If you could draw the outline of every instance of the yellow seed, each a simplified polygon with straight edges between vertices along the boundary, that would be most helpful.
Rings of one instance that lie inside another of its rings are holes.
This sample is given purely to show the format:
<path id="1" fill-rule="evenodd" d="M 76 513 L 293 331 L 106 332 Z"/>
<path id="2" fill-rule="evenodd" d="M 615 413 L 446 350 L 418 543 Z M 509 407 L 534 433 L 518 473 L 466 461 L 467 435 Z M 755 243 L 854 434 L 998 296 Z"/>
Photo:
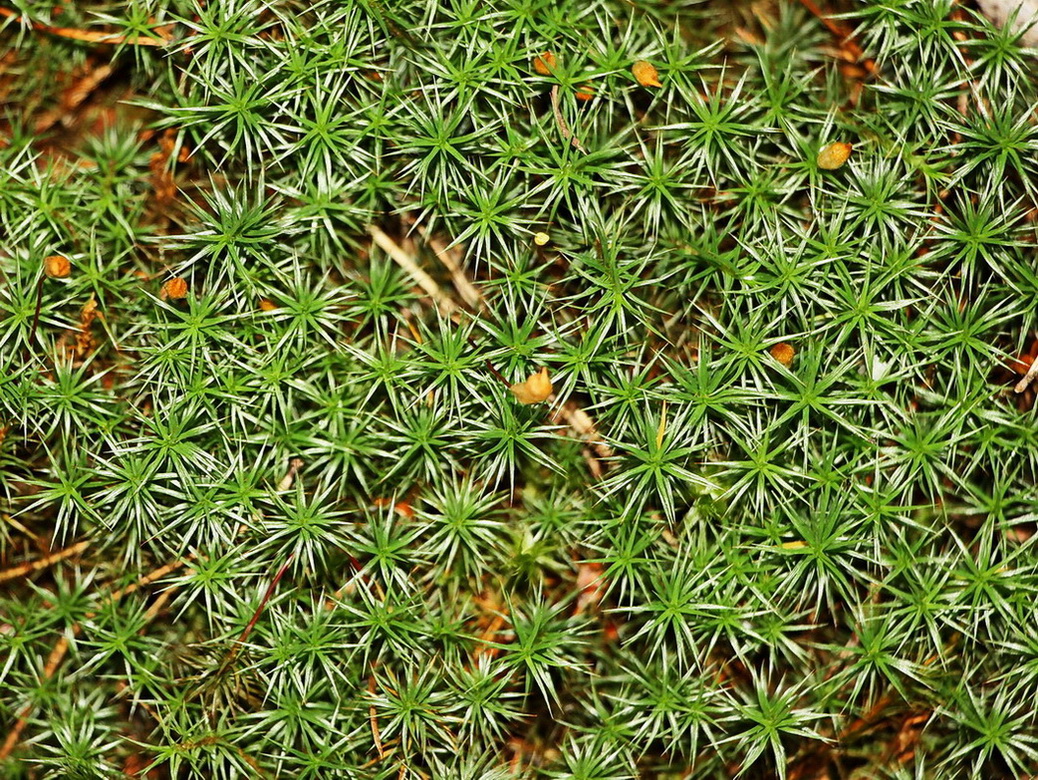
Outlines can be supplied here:
<path id="1" fill-rule="evenodd" d="M 550 241 L 550 237 L 547 233 L 541 232 L 536 232 L 533 238 L 534 243 L 538 246 L 544 246 Z"/>
<path id="2" fill-rule="evenodd" d="M 785 342 L 780 342 L 771 348 L 770 353 L 776 360 L 786 367 L 790 367 L 793 362 L 795 355 L 795 350 L 793 346 Z"/>
<path id="3" fill-rule="evenodd" d="M 634 63 L 632 67 L 632 72 L 635 78 L 642 87 L 662 87 L 657 69 L 650 62 L 643 60 L 639 60 Z"/>
<path id="4" fill-rule="evenodd" d="M 536 73 L 540 75 L 546 76 L 550 75 L 557 68 L 557 61 L 555 55 L 550 51 L 546 51 L 534 58 L 533 63 L 533 67 Z"/>
<path id="5" fill-rule="evenodd" d="M 801 549 L 807 547 L 806 542 L 798 540 L 794 541 L 786 542 L 779 546 L 783 549 L 791 550 L 794 549 Z"/>
<path id="6" fill-rule="evenodd" d="M 817 163 L 818 167 L 824 170 L 834 170 L 840 168 L 848 159 L 852 151 L 852 144 L 841 142 L 835 142 L 827 145 L 820 150 L 817 157 Z"/>
<path id="7" fill-rule="evenodd" d="M 544 366 L 538 373 L 532 374 L 523 382 L 514 384 L 509 388 L 520 403 L 526 405 L 542 402 L 550 396 L 553 390 L 553 386 L 548 374 L 548 369 Z"/>
<path id="8" fill-rule="evenodd" d="M 164 299 L 177 300 L 187 297 L 188 287 L 186 280 L 181 277 L 173 277 L 163 284 L 160 294 L 160 298 Z"/>
<path id="9" fill-rule="evenodd" d="M 44 270 L 46 275 L 51 278 L 65 278 L 69 276 L 71 272 L 71 263 L 66 257 L 59 255 L 51 255 L 44 259 Z"/>
<path id="10" fill-rule="evenodd" d="M 278 308 L 276 304 L 271 300 L 266 298 L 262 298 L 259 303 L 259 306 L 262 311 L 267 312 L 276 310 Z"/>

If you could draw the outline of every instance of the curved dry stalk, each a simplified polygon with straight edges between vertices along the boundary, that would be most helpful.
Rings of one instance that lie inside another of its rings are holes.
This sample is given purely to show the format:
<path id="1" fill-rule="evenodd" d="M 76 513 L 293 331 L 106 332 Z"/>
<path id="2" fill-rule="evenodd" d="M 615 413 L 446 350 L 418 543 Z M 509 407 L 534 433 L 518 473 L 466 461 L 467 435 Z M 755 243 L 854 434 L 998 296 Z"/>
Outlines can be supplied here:
<path id="1" fill-rule="evenodd" d="M 161 35 L 157 32 L 158 37 L 152 38 L 137 36 L 132 38 L 117 34 L 71 28 L 56 27 L 26 19 L 12 10 L 0 7 L 0 17 L 11 19 L 16 23 L 28 24 L 34 29 L 59 37 L 88 43 L 114 45 L 124 44 L 155 47 L 164 46 L 169 43 L 171 37 L 167 35 Z"/>
<path id="2" fill-rule="evenodd" d="M 117 601 L 123 596 L 133 592 L 183 567 L 195 558 L 195 553 L 184 558 L 165 565 L 142 577 L 130 586 L 114 591 L 106 597 L 103 604 L 110 604 Z M 82 629 L 81 623 L 75 623 L 58 639 L 49 655 L 42 672 L 41 679 L 45 681 L 52 678 L 67 653 L 71 637 L 76 636 Z M 17 720 L 0 747 L 0 762 L 6 760 L 16 747 L 34 709 L 36 704 L 30 702 L 19 712 Z M 149 620 L 159 613 L 157 608 L 147 612 Z M 87 619 L 96 616 L 97 611 L 86 614 Z"/>
<path id="3" fill-rule="evenodd" d="M 69 547 L 50 554 L 31 562 L 26 563 L 0 571 L 0 582 L 4 582 L 34 573 L 48 567 L 57 562 L 73 556 L 83 551 L 91 545 L 90 540 L 85 540 Z"/>
<path id="4" fill-rule="evenodd" d="M 368 231 L 375 243 L 395 261 L 412 279 L 415 283 L 425 291 L 443 313 L 449 314 L 457 310 L 458 306 L 442 288 L 418 264 L 413 257 L 383 231 L 375 225 L 369 225 Z"/>

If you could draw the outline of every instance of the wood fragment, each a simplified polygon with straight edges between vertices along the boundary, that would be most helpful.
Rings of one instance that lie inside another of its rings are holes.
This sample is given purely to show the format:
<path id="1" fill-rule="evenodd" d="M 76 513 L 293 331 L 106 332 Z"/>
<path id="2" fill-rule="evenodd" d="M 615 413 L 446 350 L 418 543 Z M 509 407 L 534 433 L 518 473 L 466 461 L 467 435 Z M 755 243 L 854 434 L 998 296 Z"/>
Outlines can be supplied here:
<path id="1" fill-rule="evenodd" d="M 825 26 L 839 41 L 840 46 L 847 52 L 855 62 L 859 62 L 870 73 L 874 72 L 876 68 L 875 61 L 869 58 L 864 58 L 864 52 L 854 39 L 854 31 L 829 16 L 812 0 L 800 0 L 801 4 Z"/>
<path id="2" fill-rule="evenodd" d="M 34 129 L 37 134 L 42 134 L 63 120 L 90 97 L 101 84 L 110 77 L 114 70 L 112 66 L 105 64 L 92 70 L 80 79 L 68 90 L 63 95 L 59 105 L 43 114 L 37 121 Z"/>
<path id="3" fill-rule="evenodd" d="M 276 589 L 278 584 L 288 570 L 295 557 L 295 553 L 290 553 L 285 561 L 270 582 L 261 599 L 245 628 L 226 655 L 217 672 L 217 678 L 221 675 L 230 667 L 253 630 Z"/>
<path id="4" fill-rule="evenodd" d="M 0 747 L 0 761 L 4 761 L 13 751 L 16 747 L 34 709 L 35 704 L 31 702 L 23 707 L 14 726 L 7 736 L 4 742 Z M 69 645 L 69 638 L 63 634 L 56 643 L 48 657 L 41 675 L 41 681 L 46 681 L 51 679 L 67 652 Z M 74 631 L 78 629 L 78 624 L 73 627 Z"/>
<path id="5" fill-rule="evenodd" d="M 418 229 L 424 240 L 451 275 L 452 281 L 459 294 L 468 306 L 475 310 L 480 308 L 485 304 L 482 294 L 468 278 L 461 265 L 460 260 L 462 253 L 461 247 L 456 244 L 449 248 L 436 238 L 428 236 L 425 229 L 419 225 Z"/>
<path id="6" fill-rule="evenodd" d="M 1038 375 L 1038 357 L 1036 357 L 1021 380 L 1015 385 L 1014 389 L 1015 393 L 1020 394 L 1026 390 Z"/>
<path id="7" fill-rule="evenodd" d="M 582 409 L 573 403 L 567 403 L 553 413 L 553 421 L 562 420 L 581 438 L 588 442 L 597 457 L 604 459 L 614 458 L 614 451 L 598 433 L 593 419 Z"/>
<path id="8" fill-rule="evenodd" d="M 89 547 L 91 543 L 88 539 L 34 561 L 19 565 L 0 572 L 0 582 L 4 582 L 31 574 L 48 567 L 54 563 L 76 555 Z"/>
<path id="9" fill-rule="evenodd" d="M 435 303 L 442 313 L 449 314 L 457 310 L 458 306 L 440 287 L 417 263 L 413 257 L 383 231 L 375 225 L 369 225 L 368 231 L 377 246 L 389 255 Z"/>
<path id="10" fill-rule="evenodd" d="M 414 258 L 377 226 L 372 225 L 367 228 L 375 243 L 401 266 L 436 304 L 442 313 L 449 314 L 458 312 L 462 307 L 452 298 L 419 266 Z M 552 412 L 552 421 L 564 420 L 577 436 L 585 440 L 598 458 L 611 459 L 615 454 L 597 432 L 592 418 L 572 402 Z M 507 387 L 511 388 L 512 384 L 487 360 L 487 369 Z M 606 471 L 598 462 L 591 464 L 594 457 L 589 454 L 589 467 L 596 479 Z M 550 395 L 546 399 L 550 405 L 555 403 L 556 396 Z M 416 340 L 421 341 L 419 334 L 412 328 Z M 473 294 L 479 295 L 478 290 L 472 287 Z M 464 271 L 459 267 L 458 272 L 464 277 Z M 476 344 L 470 339 L 475 350 Z"/>
<path id="11" fill-rule="evenodd" d="M 58 37 L 90 43 L 109 45 L 129 44 L 129 45 L 162 47 L 170 42 L 171 37 L 168 33 L 163 35 L 156 30 L 154 31 L 158 37 L 154 38 L 139 36 L 132 38 L 112 33 L 71 28 L 56 27 L 31 20 L 27 20 L 12 10 L 0 6 L 0 16 L 10 19 L 19 24 L 25 24 L 36 30 Z"/>
<path id="12" fill-rule="evenodd" d="M 289 466 L 285 474 L 278 483 L 276 487 L 277 492 L 283 492 L 289 490 L 292 486 L 298 472 L 305 463 L 301 458 L 292 458 L 289 463 Z"/>
<path id="13" fill-rule="evenodd" d="M 553 113 L 557 124 L 563 137 L 568 141 L 576 148 L 582 152 L 587 153 L 587 151 L 576 136 L 570 130 L 561 111 L 559 100 L 559 89 L 558 85 L 553 85 L 550 95 Z"/>
<path id="14" fill-rule="evenodd" d="M 587 464 L 592 476 L 596 481 L 600 480 L 604 477 L 605 473 L 600 461 L 595 456 L 589 448 L 586 447 L 581 449 L 581 454 Z"/>
<path id="15" fill-rule="evenodd" d="M 195 558 L 193 554 L 166 565 L 137 580 L 137 582 L 125 588 L 114 591 L 102 601 L 103 606 L 114 603 L 124 596 L 184 566 Z M 82 628 L 80 623 L 74 623 L 57 641 L 48 657 L 41 675 L 42 680 L 46 681 L 52 678 L 67 653 L 71 637 L 76 636 Z M 20 711 L 16 722 L 0 747 L 0 762 L 6 760 L 17 746 L 21 736 L 35 707 L 35 703 L 29 703 Z M 95 611 L 86 614 L 87 620 L 95 617 L 99 612 Z"/>
<path id="16" fill-rule="evenodd" d="M 380 730 L 377 717 L 377 711 L 373 700 L 369 707 L 369 722 L 374 744 L 378 753 L 380 759 L 384 758 L 385 754 L 380 735 Z M 369 692 L 373 697 L 376 691 L 376 684 L 374 676 L 369 676 L 368 687 Z"/>
<path id="17" fill-rule="evenodd" d="M 197 557 L 196 554 L 192 553 L 182 559 L 179 559 L 161 567 L 139 579 L 134 583 L 122 589 L 114 591 L 109 597 L 108 601 L 113 602 L 142 588 L 161 578 L 182 568 L 191 562 Z M 91 613 L 88 617 L 93 617 L 95 613 Z"/>

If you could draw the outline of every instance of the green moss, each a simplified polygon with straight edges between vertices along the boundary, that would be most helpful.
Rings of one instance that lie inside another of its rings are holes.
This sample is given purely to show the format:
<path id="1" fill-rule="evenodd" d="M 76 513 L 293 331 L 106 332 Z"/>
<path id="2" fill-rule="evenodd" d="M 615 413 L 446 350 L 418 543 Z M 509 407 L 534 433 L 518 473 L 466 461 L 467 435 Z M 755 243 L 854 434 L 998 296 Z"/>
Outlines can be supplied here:
<path id="1" fill-rule="evenodd" d="M 0 582 L 0 731 L 22 729 L 0 775 L 111 778 L 144 766 L 173 777 L 836 777 L 1009 777 L 1038 772 L 1038 647 L 1033 636 L 1038 453 L 1033 390 L 1011 390 L 1034 357 L 1038 288 L 1034 266 L 1038 84 L 1029 52 L 963 5 L 890 0 L 841 4 L 873 69 L 855 73 L 832 58 L 839 41 L 799 4 L 505 0 L 440 3 L 155 0 L 60 5 L 31 0 L 19 12 L 57 32 L 5 23 L 0 91 L 7 101 L 0 155 L 0 569 L 43 561 Z M 547 403 L 521 405 L 508 387 L 547 366 L 557 395 Z M 68 256 L 72 275 L 43 281 L 38 327 L 33 322 L 44 257 Z M 822 171 L 816 155 L 829 142 L 854 144 L 846 164 Z M 86 44 L 61 33 L 69 28 L 127 36 L 117 45 Z M 655 65 L 662 87 L 640 87 L 629 69 L 639 59 Z M 68 95 L 102 64 L 113 68 L 78 105 Z M 161 294 L 172 276 L 188 284 L 183 301 Z M 546 50 L 557 60 L 546 76 L 532 62 Z M 167 40 L 163 47 L 132 44 L 143 33 Z M 45 551 L 88 543 L 50 562 Z"/>

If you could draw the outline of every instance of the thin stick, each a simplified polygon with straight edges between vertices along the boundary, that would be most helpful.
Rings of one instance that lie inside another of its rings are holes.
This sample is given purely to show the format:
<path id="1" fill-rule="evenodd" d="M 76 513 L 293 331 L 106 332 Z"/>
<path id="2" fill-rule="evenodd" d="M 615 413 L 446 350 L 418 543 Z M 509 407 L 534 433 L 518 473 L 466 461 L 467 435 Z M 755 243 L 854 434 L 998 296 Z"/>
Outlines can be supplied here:
<path id="1" fill-rule="evenodd" d="M 27 23 L 33 28 L 58 37 L 90 43 L 113 45 L 125 44 L 157 47 L 166 45 L 172 38 L 165 36 L 150 38 L 137 36 L 132 39 L 122 35 L 70 28 L 61 28 L 52 26 L 26 19 L 10 9 L 0 7 L 0 17 L 5 17 L 11 19 L 16 23 Z"/>
<path id="2" fill-rule="evenodd" d="M 377 710 L 373 701 L 369 707 L 369 722 L 374 744 L 378 753 L 379 759 L 384 758 L 385 754 L 384 748 L 381 740 L 379 727 L 377 717 Z M 369 677 L 368 688 L 369 692 L 374 696 L 376 689 L 375 677 L 373 675 Z"/>
<path id="3" fill-rule="evenodd" d="M 271 581 L 268 586 L 261 601 L 243 632 L 237 641 L 237 645 L 240 646 L 244 644 L 257 622 L 262 613 L 266 607 L 278 584 L 285 574 L 296 555 L 292 552 Z"/>
<path id="4" fill-rule="evenodd" d="M 304 461 L 300 458 L 292 458 L 289 463 L 286 473 L 278 483 L 276 489 L 280 493 L 290 489 L 299 470 L 304 465 Z"/>
<path id="5" fill-rule="evenodd" d="M 135 583 L 114 592 L 109 596 L 109 601 L 118 601 L 122 596 L 127 595 L 183 567 L 192 561 L 197 556 L 194 552 L 182 559 L 178 560 L 159 568 L 141 578 Z"/>
<path id="6" fill-rule="evenodd" d="M 450 273 L 455 287 L 466 303 L 473 309 L 479 309 L 483 304 L 483 296 L 468 278 L 460 264 L 454 255 L 458 250 L 457 244 L 451 249 L 447 249 L 443 243 L 436 239 L 427 236 L 425 229 L 419 226 L 418 230 L 437 257 Z"/>
<path id="7" fill-rule="evenodd" d="M 553 413 L 553 420 L 563 420 L 580 437 L 586 440 L 600 458 L 607 459 L 614 457 L 614 451 L 598 433 L 593 419 L 582 409 L 574 404 L 568 404 L 561 407 Z M 553 403 L 554 396 L 548 400 Z"/>
<path id="8" fill-rule="evenodd" d="M 177 587 L 172 587 L 162 591 L 146 611 L 144 615 L 144 619 L 149 622 L 157 616 L 177 591 Z"/>
<path id="9" fill-rule="evenodd" d="M 1025 391 L 1038 375 L 1038 357 L 1036 357 L 1022 379 L 1018 382 L 1014 388 L 1015 393 L 1019 394 Z"/>
<path id="10" fill-rule="evenodd" d="M 139 579 L 135 584 L 111 593 L 104 601 L 109 604 L 116 602 L 123 596 L 144 586 L 187 564 L 195 555 L 166 565 Z M 4 761 L 15 749 L 35 707 L 34 703 L 29 703 L 19 712 L 18 719 L 0 747 L 0 762 Z M 68 650 L 70 641 L 69 634 L 63 634 L 55 644 L 48 658 L 42 673 L 42 681 L 52 678 Z M 73 637 L 81 631 L 81 623 L 74 623 L 69 630 Z M 86 619 L 95 618 L 97 611 L 86 613 Z"/>
<path id="11" fill-rule="evenodd" d="M 845 47 L 858 62 L 870 72 L 875 71 L 875 62 L 871 59 L 863 59 L 864 53 L 860 46 L 853 39 L 853 31 L 840 24 L 825 14 L 813 0 L 800 0 L 801 4 L 812 14 L 817 17 L 828 30 L 839 39 L 840 44 Z"/>
<path id="12" fill-rule="evenodd" d="M 11 525 L 28 537 L 34 541 L 38 541 L 39 537 L 13 517 L 6 514 L 0 514 L 0 522 L 6 523 Z M 6 428 L 1 429 L 5 435 L 8 429 Z M 2 437 L 0 437 L 0 441 L 2 441 Z"/>
<path id="13" fill-rule="evenodd" d="M 63 99 L 61 104 L 44 114 L 35 124 L 35 133 L 40 134 L 46 132 L 70 112 L 82 104 L 115 70 L 111 65 L 102 65 L 78 81 L 74 89 L 67 93 L 67 99 Z"/>
<path id="14" fill-rule="evenodd" d="M 383 231 L 375 225 L 371 225 L 368 229 L 369 233 L 376 244 L 384 251 L 404 270 L 408 273 L 416 284 L 423 289 L 436 304 L 441 311 L 448 314 L 457 310 L 458 306 L 417 263 L 412 256 L 405 251 Z"/>
<path id="15" fill-rule="evenodd" d="M 217 676 L 222 675 L 234 660 L 254 628 L 272 596 L 278 584 L 285 574 L 295 557 L 295 553 L 291 553 L 270 582 L 259 604 L 255 610 L 243 632 L 236 641 L 234 645 L 228 652 L 218 671 Z"/>
<path id="16" fill-rule="evenodd" d="M 41 273 L 37 285 L 35 311 L 28 341 L 25 350 L 25 358 L 27 363 L 31 355 L 32 347 L 37 332 L 42 303 L 42 295 L 43 287 L 46 276 Z"/>
<path id="17" fill-rule="evenodd" d="M 19 713 L 17 721 L 0 748 L 0 761 L 5 760 L 18 744 L 20 737 L 27 725 L 35 705 L 30 702 Z M 46 681 L 52 678 L 57 669 L 67 652 L 69 645 L 68 637 L 63 635 L 59 639 L 49 655 L 41 676 L 41 681 Z M 78 629 L 78 624 L 73 627 L 74 631 Z"/>
<path id="18" fill-rule="evenodd" d="M 561 111 L 559 100 L 559 89 L 558 85 L 554 85 L 550 93 L 553 112 L 555 119 L 564 138 L 580 151 L 586 153 L 586 150 L 576 136 L 572 133 L 567 124 Z"/>
<path id="19" fill-rule="evenodd" d="M 34 561 L 10 568 L 0 572 L 0 582 L 4 582 L 34 573 L 48 567 L 52 564 L 75 555 L 81 552 L 91 545 L 89 540 L 78 543 L 72 546 L 48 555 Z"/>
<path id="20" fill-rule="evenodd" d="M 375 243 L 394 259 L 429 295 L 446 314 L 459 310 L 460 306 L 451 298 L 420 268 L 412 257 L 378 227 L 373 225 L 368 229 Z M 588 414 L 574 404 L 565 406 L 553 413 L 553 420 L 563 419 L 578 436 L 585 439 L 599 457 L 605 459 L 613 457 L 614 452 L 597 433 L 594 422 Z M 484 360 L 488 370 L 507 387 L 512 385 L 489 361 Z M 591 464 L 591 469 L 594 474 L 599 474 L 605 471 L 600 464 Z M 551 396 L 548 403 L 554 403 L 556 396 Z M 469 341 L 475 349 L 476 345 L 470 336 Z"/>

